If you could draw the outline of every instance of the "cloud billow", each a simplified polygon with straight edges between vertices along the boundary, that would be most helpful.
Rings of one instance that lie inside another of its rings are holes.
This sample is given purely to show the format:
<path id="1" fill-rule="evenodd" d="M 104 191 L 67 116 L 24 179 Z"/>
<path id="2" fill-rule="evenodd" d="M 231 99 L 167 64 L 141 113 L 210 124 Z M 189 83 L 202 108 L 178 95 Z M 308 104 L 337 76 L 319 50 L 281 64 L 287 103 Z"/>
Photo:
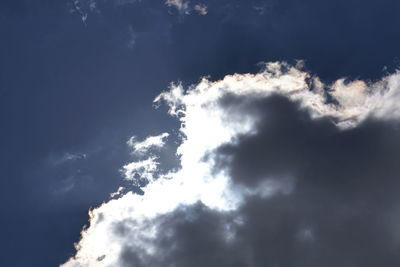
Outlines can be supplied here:
<path id="1" fill-rule="evenodd" d="M 261 118 L 257 125 L 257 134 L 240 136 L 235 145 L 227 144 L 218 149 L 218 153 L 225 162 L 216 166 L 227 169 L 234 182 L 256 188 L 264 179 L 277 179 L 288 175 L 293 176 L 294 190 L 289 194 L 275 196 L 267 200 L 256 198 L 247 200 L 240 212 L 250 219 L 242 233 L 245 240 L 249 237 L 260 239 L 260 243 L 249 240 L 245 241 L 258 259 L 254 264 L 244 266 L 393 266 L 400 264 L 399 218 L 397 214 L 399 209 L 400 169 L 398 162 L 400 155 L 400 148 L 398 123 L 367 120 L 354 129 L 340 130 L 327 119 L 314 120 L 297 105 L 282 97 L 275 96 L 264 100 L 252 102 L 250 109 L 256 109 Z"/>
<path id="2" fill-rule="evenodd" d="M 374 83 L 339 80 L 331 84 L 324 84 L 316 77 L 302 70 L 300 65 L 291 67 L 285 63 L 268 63 L 265 70 L 257 74 L 234 74 L 214 83 L 206 79 L 185 91 L 180 84 L 171 84 L 171 90 L 160 95 L 156 101 L 164 101 L 170 106 L 170 114 L 178 117 L 182 124 L 180 131 L 182 139 L 176 155 L 180 161 L 180 168 L 160 174 L 145 187 L 143 196 L 129 192 L 90 211 L 90 226 L 82 232 L 82 237 L 77 246 L 77 254 L 62 266 L 183 266 L 187 267 L 208 266 L 270 266 L 295 267 L 377 266 L 400 266 L 399 194 L 400 186 L 400 138 L 396 100 L 399 90 L 397 72 Z M 151 168 L 145 172 L 149 176 L 158 171 Z"/>

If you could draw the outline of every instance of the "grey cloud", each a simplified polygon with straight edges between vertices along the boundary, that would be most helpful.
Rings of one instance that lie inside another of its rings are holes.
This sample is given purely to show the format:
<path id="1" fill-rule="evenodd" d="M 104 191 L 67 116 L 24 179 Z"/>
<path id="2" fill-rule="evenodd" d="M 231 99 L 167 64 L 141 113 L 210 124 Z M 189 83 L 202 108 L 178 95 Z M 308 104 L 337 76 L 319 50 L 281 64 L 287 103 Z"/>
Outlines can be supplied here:
<path id="1" fill-rule="evenodd" d="M 400 264 L 399 212 L 400 167 L 397 160 L 400 158 L 399 125 L 397 121 L 385 122 L 368 119 L 356 128 L 341 130 L 334 126 L 329 118 L 317 120 L 311 119 L 308 113 L 283 97 L 275 96 L 267 99 L 254 101 L 243 106 L 237 111 L 244 113 L 251 111 L 260 115 L 256 134 L 240 137 L 236 144 L 222 146 L 218 152 L 223 163 L 218 167 L 226 168 L 235 182 L 253 186 L 260 180 L 289 173 L 296 178 L 295 190 L 292 194 L 265 201 L 254 199 L 247 202 L 242 212 L 256 219 L 251 223 L 247 223 L 243 233 L 246 237 L 257 233 L 262 241 L 256 248 L 264 247 L 264 255 L 257 266 L 267 263 L 278 266 L 396 266 Z M 304 243 L 295 241 L 296 232 L 303 225 L 311 228 L 308 232 L 312 242 Z M 231 99 L 226 105 L 237 105 L 238 99 Z"/>
<path id="2" fill-rule="evenodd" d="M 278 177 L 290 174 L 295 178 L 294 190 L 290 193 L 281 193 L 269 198 L 258 196 L 248 196 L 240 209 L 230 212 L 217 212 L 200 203 L 180 208 L 171 213 L 160 216 L 152 221 L 160 230 L 154 243 L 156 254 L 149 256 L 126 245 L 120 256 L 123 266 L 191 266 L 247 266 L 251 267 L 266 266 L 298 267 L 377 266 L 394 267 L 400 265 L 400 220 L 399 211 L 400 167 L 398 163 L 400 148 L 398 123 L 393 121 L 382 122 L 368 119 L 356 128 L 344 130 L 337 128 L 330 118 L 311 119 L 309 113 L 280 95 L 261 99 L 250 99 L 227 96 L 221 104 L 238 115 L 252 114 L 259 117 L 255 133 L 240 136 L 234 144 L 223 145 L 214 152 L 219 161 L 215 168 L 227 170 L 236 184 L 254 187 L 269 177 Z"/>

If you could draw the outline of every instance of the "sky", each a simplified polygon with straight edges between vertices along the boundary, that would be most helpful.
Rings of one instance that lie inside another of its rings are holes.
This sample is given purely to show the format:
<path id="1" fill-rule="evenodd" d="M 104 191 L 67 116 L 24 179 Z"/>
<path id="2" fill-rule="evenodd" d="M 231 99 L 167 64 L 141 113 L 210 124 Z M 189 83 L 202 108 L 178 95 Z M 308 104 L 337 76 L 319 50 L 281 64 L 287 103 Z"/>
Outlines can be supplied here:
<path id="1" fill-rule="evenodd" d="M 152 0 L 1 0 L 0 5 L 0 185 L 2 243 L 2 266 L 17 267 L 82 267 L 103 266 L 124 267 L 269 266 L 273 267 L 400 266 L 400 165 L 400 71 L 400 2 L 388 0 L 303 0 L 216 0 L 212 1 Z"/>

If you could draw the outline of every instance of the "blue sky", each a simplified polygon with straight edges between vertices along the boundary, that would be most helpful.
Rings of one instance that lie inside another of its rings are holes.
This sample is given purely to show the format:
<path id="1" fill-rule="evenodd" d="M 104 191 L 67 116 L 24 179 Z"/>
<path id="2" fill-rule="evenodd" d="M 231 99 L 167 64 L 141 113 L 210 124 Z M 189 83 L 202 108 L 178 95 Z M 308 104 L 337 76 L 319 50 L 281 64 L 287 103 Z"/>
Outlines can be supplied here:
<path id="1" fill-rule="evenodd" d="M 230 74 L 256 73 L 263 69 L 262 62 L 285 61 L 294 66 L 298 60 L 304 60 L 304 72 L 317 75 L 324 84 L 330 84 L 341 78 L 374 82 L 395 72 L 399 65 L 400 29 L 400 2 L 387 0 L 379 1 L 338 0 L 332 1 L 254 0 L 250 1 L 228 0 L 203 1 L 115 0 L 61 0 L 57 1 L 1 0 L 0 5 L 0 140 L 1 188 L 2 266 L 58 266 L 75 254 L 74 242 L 78 242 L 82 227 L 88 223 L 88 210 L 109 200 L 109 195 L 127 184 L 120 169 L 134 157 L 126 143 L 131 136 L 137 136 L 141 140 L 151 135 L 177 131 L 180 122 L 167 114 L 168 107 L 161 105 L 159 109 L 154 108 L 153 99 L 163 91 L 168 90 L 171 82 L 181 82 L 184 87 L 198 82 L 205 76 L 214 82 Z M 175 160 L 165 157 L 163 164 L 174 165 Z M 141 194 L 139 187 L 130 185 L 128 189 Z"/>

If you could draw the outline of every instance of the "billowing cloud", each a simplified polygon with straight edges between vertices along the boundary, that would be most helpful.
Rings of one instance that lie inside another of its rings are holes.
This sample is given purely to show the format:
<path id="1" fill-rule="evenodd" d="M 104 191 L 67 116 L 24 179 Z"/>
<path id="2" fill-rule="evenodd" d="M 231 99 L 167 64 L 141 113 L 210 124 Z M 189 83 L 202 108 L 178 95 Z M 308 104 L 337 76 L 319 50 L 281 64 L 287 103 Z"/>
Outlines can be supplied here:
<path id="1" fill-rule="evenodd" d="M 400 266 L 400 230 L 400 166 L 398 162 L 400 155 L 399 111 L 400 73 L 396 72 L 375 82 L 339 80 L 331 84 L 325 84 L 317 77 L 303 71 L 301 62 L 296 66 L 276 62 L 265 64 L 265 69 L 258 74 L 233 74 L 214 82 L 204 78 L 197 84 L 185 89 L 181 84 L 172 84 L 170 90 L 159 95 L 155 101 L 168 103 L 170 115 L 177 117 L 181 121 L 180 135 L 182 139 L 175 156 L 180 160 L 180 169 L 159 173 L 151 152 L 148 156 L 145 149 L 163 142 L 163 136 L 151 137 L 139 144 L 133 139 L 128 143 L 134 151 L 137 145 L 145 150 L 140 154 L 150 160 L 136 161 L 125 166 L 128 176 L 143 167 L 147 173 L 136 172 L 139 176 L 144 175 L 150 180 L 141 196 L 129 192 L 90 211 L 90 224 L 82 233 L 81 240 L 76 244 L 77 254 L 62 266 L 183 266 L 187 267 L 206 266 L 314 266 Z"/>

